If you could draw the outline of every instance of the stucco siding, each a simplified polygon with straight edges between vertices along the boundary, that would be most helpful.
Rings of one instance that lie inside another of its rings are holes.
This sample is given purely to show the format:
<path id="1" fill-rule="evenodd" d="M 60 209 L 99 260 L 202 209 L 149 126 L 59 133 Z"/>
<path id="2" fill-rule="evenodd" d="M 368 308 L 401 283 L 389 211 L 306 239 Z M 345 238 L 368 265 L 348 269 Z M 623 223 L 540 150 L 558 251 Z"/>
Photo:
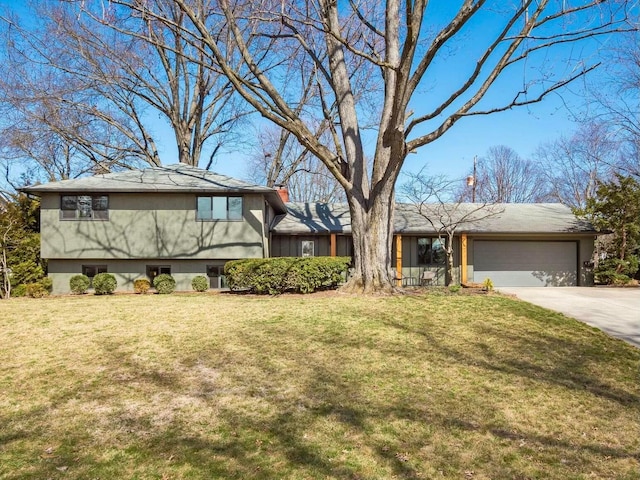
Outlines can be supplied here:
<path id="1" fill-rule="evenodd" d="M 244 195 L 242 221 L 196 221 L 196 194 L 152 194 L 111 194 L 109 196 L 109 221 L 60 220 L 60 198 L 58 194 L 43 194 L 41 212 L 42 254 L 43 258 L 60 259 L 91 258 L 97 259 L 132 258 L 176 259 L 245 258 L 263 257 L 265 236 L 263 227 L 264 201 L 262 195 Z"/>

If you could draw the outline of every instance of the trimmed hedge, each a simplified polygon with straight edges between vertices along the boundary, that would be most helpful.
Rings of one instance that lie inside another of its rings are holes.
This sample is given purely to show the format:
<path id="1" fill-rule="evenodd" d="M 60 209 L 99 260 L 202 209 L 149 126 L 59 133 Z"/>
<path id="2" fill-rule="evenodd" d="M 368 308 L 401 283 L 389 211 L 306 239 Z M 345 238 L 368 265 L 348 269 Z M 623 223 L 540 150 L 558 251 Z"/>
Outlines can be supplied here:
<path id="1" fill-rule="evenodd" d="M 115 276 L 109 273 L 100 273 L 95 275 L 93 279 L 93 286 L 95 294 L 98 295 L 112 294 L 115 290 L 117 286 L 117 282 Z"/>
<path id="2" fill-rule="evenodd" d="M 74 294 L 85 294 L 89 288 L 90 284 L 90 280 L 87 276 L 82 274 L 78 274 L 71 277 L 69 283 L 71 292 Z"/>
<path id="3" fill-rule="evenodd" d="M 151 284 L 149 280 L 145 278 L 141 278 L 143 279 L 136 279 L 134 282 L 134 292 L 138 294 L 146 294 L 149 290 L 151 288 Z"/>
<path id="4" fill-rule="evenodd" d="M 344 281 L 346 272 L 351 261 L 351 257 L 275 257 L 277 258 L 236 260 L 225 263 L 224 271 L 231 291 L 247 291 L 260 294 L 278 294 L 286 292 L 311 293 L 316 290 L 335 288 Z"/>
<path id="5" fill-rule="evenodd" d="M 153 279 L 153 284 L 159 294 L 168 294 L 172 293 L 175 289 L 176 285 L 175 279 L 171 275 L 167 274 L 160 274 Z"/>
<path id="6" fill-rule="evenodd" d="M 204 292 L 208 290 L 209 288 L 209 280 L 204 276 L 197 276 L 195 277 L 194 277 L 191 283 L 193 290 L 197 291 L 198 292 Z"/>

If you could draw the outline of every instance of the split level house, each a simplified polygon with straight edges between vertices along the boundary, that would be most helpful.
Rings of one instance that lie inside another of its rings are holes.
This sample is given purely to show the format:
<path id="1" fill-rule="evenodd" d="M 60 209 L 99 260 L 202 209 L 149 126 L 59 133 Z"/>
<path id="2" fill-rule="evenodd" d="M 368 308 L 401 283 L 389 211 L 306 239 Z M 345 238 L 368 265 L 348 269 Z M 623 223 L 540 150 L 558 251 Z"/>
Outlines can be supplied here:
<path id="1" fill-rule="evenodd" d="M 115 275 L 120 291 L 132 290 L 135 279 L 169 273 L 175 278 L 178 290 L 190 290 L 192 278 L 199 275 L 208 276 L 211 288 L 226 288 L 223 265 L 233 259 L 287 256 L 352 256 L 351 226 L 348 207 L 343 204 L 289 203 L 285 191 L 256 185 L 186 165 L 179 164 L 113 173 L 26 187 L 22 191 L 41 197 L 41 254 L 48 262 L 48 275 L 52 279 L 54 294 L 69 293 L 69 278 L 82 273 L 91 278 L 102 271 Z M 496 286 L 591 286 L 593 279 L 590 264 L 596 233 L 590 225 L 577 219 L 568 208 L 557 204 L 503 204 L 494 214 L 476 222 L 460 225 L 453 239 L 455 282 L 480 282 L 489 277 Z M 435 228 L 414 205 L 398 204 L 396 208 L 392 263 L 401 282 L 418 284 L 425 271 L 433 272 L 432 284 L 446 284 L 446 273 L 444 247 L 445 237 L 439 238 Z"/>

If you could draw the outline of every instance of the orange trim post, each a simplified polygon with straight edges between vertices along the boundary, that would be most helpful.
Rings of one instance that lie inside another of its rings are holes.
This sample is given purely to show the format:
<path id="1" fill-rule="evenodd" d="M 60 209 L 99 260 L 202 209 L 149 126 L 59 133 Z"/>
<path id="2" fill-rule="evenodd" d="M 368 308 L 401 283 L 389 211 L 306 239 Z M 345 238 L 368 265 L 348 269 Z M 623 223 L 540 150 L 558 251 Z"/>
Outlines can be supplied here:
<path id="1" fill-rule="evenodd" d="M 330 255 L 331 257 L 335 257 L 337 256 L 337 252 L 336 235 L 335 233 L 331 233 L 330 236 Z"/>
<path id="2" fill-rule="evenodd" d="M 396 235 L 396 280 L 397 286 L 402 287 L 402 235 Z"/>
<path id="3" fill-rule="evenodd" d="M 468 273 L 467 270 L 468 252 L 467 254 L 468 243 L 467 234 L 462 234 L 461 237 L 461 284 L 467 283 L 467 277 Z"/>

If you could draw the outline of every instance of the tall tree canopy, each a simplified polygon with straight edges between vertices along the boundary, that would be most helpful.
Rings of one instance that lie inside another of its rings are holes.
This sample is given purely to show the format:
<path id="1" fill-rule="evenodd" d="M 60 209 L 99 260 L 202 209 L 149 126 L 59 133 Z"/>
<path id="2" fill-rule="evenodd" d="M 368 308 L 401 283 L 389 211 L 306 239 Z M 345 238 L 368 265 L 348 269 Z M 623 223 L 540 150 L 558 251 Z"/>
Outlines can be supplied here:
<path id="1" fill-rule="evenodd" d="M 447 1 L 355 0 L 340 2 L 333 0 L 278 1 L 270 0 L 173 0 L 170 4 L 180 10 L 183 21 L 178 22 L 163 8 L 168 1 L 126 0 L 82 0 L 86 8 L 105 8 L 103 18 L 120 15 L 123 6 L 134 17 L 174 29 L 194 47 L 193 59 L 203 61 L 226 77 L 235 91 L 262 116 L 294 135 L 304 148 L 321 160 L 345 191 L 350 208 L 354 248 L 354 273 L 347 288 L 365 292 L 392 289 L 391 252 L 395 182 L 407 155 L 443 136 L 455 123 L 466 117 L 485 115 L 535 103 L 596 67 L 570 46 L 628 28 L 627 2 L 594 0 L 520 0 L 511 2 L 482 0 Z M 298 109 L 305 101 L 308 84 L 295 73 L 303 69 L 313 80 L 313 101 Z M 174 48 L 162 38 L 139 30 L 138 35 L 161 48 Z M 318 117 L 325 122 L 329 140 L 317 136 Z M 457 71 L 446 84 L 440 80 L 445 71 Z"/>
<path id="2" fill-rule="evenodd" d="M 126 9 L 106 9 L 106 2 L 45 1 L 31 0 L 29 17 L 3 17 L 0 23 L 4 43 L 3 60 L 5 73 L 0 80 L 1 107 L 4 114 L 1 146 L 5 157 L 36 161 L 51 180 L 104 171 L 119 166 L 132 166 L 140 163 L 161 164 L 157 145 L 167 143 L 165 126 L 174 138 L 179 162 L 208 167 L 238 118 L 242 116 L 228 79 L 204 60 L 203 45 L 183 37 L 183 23 L 188 20 L 180 9 L 170 1 L 153 2 L 168 23 L 160 22 Z M 199 18 L 215 28 L 215 20 L 202 10 Z M 210 158 L 201 159 L 205 150 Z"/>

